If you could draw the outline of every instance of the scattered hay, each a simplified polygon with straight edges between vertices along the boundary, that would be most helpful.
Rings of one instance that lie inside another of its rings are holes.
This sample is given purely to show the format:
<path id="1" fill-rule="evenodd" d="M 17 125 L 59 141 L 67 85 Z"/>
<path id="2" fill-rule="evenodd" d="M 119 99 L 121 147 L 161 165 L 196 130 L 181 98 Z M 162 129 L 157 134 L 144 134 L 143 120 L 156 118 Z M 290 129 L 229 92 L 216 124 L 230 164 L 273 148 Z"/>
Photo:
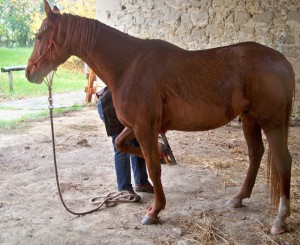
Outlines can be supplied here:
<path id="1" fill-rule="evenodd" d="M 212 219 L 207 217 L 204 217 L 204 218 L 195 223 L 196 227 L 200 229 L 197 232 L 198 236 L 193 239 L 197 238 L 197 241 L 205 243 L 207 243 L 213 240 L 214 241 L 218 242 L 220 241 L 226 243 L 224 244 L 229 244 L 229 243 L 226 239 L 228 236 L 215 226 Z"/>
<path id="2" fill-rule="evenodd" d="M 207 133 L 202 141 L 198 140 L 192 142 L 206 142 L 206 147 L 199 144 L 199 153 L 193 149 L 191 151 L 185 150 L 183 154 L 177 154 L 178 159 L 180 159 L 179 164 L 183 165 L 192 166 L 209 170 L 217 174 L 216 181 L 224 183 L 224 188 L 241 186 L 245 178 L 249 164 L 246 142 L 234 141 L 230 139 L 231 135 L 224 142 L 224 137 L 221 137 L 212 131 Z M 277 207 L 273 210 L 269 210 L 267 224 L 254 224 L 249 231 L 248 236 L 252 236 L 260 244 L 300 244 L 300 184 L 300 136 L 296 128 L 291 128 L 289 143 L 289 148 L 293 159 L 291 185 L 291 216 L 287 220 L 288 232 L 277 236 L 270 235 L 270 224 L 277 213 Z M 220 222 L 224 217 L 216 217 L 221 214 L 213 214 L 209 211 L 195 217 L 190 221 L 185 220 L 181 222 L 181 226 L 187 229 L 185 236 L 183 238 L 191 242 L 191 244 L 239 244 L 236 241 L 244 240 L 239 235 L 231 234 L 231 232 L 229 237 L 224 231 Z M 267 186 L 267 174 L 266 158 L 267 154 L 264 154 L 256 181 L 256 185 Z M 263 139 L 265 147 L 265 152 L 268 152 L 268 144 L 265 136 L 263 133 Z M 188 139 L 191 141 L 192 137 Z"/>
<path id="3" fill-rule="evenodd" d="M 203 212 L 196 216 L 195 216 L 193 220 L 187 219 L 180 221 L 181 225 L 180 226 L 186 231 L 186 235 L 184 239 L 189 241 L 193 244 L 239 244 L 234 239 L 222 231 L 217 225 L 217 216 L 223 215 L 219 213 L 214 214 L 209 212 Z"/>
<path id="4" fill-rule="evenodd" d="M 261 239 L 261 244 L 276 245 L 294 244 L 298 244 L 300 243 L 299 236 L 300 232 L 298 231 L 292 230 L 291 232 L 285 233 L 278 235 L 274 235 L 270 234 L 270 227 L 266 225 L 262 225 L 260 226 L 255 228 L 255 235 Z"/>
<path id="5" fill-rule="evenodd" d="M 274 238 L 276 237 L 272 235 L 267 234 L 269 233 L 266 233 L 270 231 L 266 231 L 261 229 L 257 231 L 256 235 L 260 237 L 261 237 L 262 243 L 263 244 L 277 245 L 281 245 L 281 244 L 277 242 Z"/>

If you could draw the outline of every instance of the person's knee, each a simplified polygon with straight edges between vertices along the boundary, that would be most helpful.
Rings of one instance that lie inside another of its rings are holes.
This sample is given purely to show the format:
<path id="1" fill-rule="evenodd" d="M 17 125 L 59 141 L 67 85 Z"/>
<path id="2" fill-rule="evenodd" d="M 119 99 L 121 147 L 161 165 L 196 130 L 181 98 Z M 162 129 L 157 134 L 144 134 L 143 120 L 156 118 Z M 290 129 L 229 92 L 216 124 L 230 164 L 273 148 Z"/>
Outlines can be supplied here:
<path id="1" fill-rule="evenodd" d="M 124 152 L 124 146 L 125 146 L 123 141 L 118 137 L 117 137 L 114 142 L 115 144 L 115 146 L 118 152 Z"/>

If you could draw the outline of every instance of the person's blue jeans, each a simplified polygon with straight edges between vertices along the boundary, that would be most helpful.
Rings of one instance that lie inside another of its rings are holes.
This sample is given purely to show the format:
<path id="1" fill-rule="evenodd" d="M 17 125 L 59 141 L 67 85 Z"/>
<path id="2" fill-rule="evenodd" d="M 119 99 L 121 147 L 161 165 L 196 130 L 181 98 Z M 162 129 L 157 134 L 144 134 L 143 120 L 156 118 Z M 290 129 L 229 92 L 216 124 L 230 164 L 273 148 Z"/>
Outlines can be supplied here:
<path id="1" fill-rule="evenodd" d="M 133 189 L 131 182 L 130 160 L 131 162 L 135 185 L 142 185 L 149 184 L 145 161 L 144 159 L 133 155 L 129 155 L 126 153 L 122 153 L 117 151 L 115 144 L 115 139 L 116 139 L 118 135 L 116 135 L 112 137 L 112 140 L 113 144 L 115 155 L 114 153 L 115 168 L 117 180 L 118 187 L 118 191 L 127 190 L 129 191 Z M 137 141 L 133 139 L 130 143 L 131 146 L 139 146 Z"/>
<path id="2" fill-rule="evenodd" d="M 131 161 L 135 185 L 141 185 L 150 184 L 148 180 L 148 176 L 146 168 L 145 160 L 136 156 L 125 153 L 118 152 L 115 145 L 115 139 L 119 136 L 117 135 L 112 136 L 112 140 L 114 151 L 114 158 L 116 175 L 117 179 L 117 183 L 118 191 L 128 190 L 129 191 L 134 190 L 131 183 L 131 179 L 130 162 Z M 97 107 L 100 118 L 104 121 L 104 117 L 103 113 L 100 99 L 98 99 L 98 103 Z M 139 146 L 138 142 L 134 139 L 130 143 L 131 146 L 137 147 Z"/>

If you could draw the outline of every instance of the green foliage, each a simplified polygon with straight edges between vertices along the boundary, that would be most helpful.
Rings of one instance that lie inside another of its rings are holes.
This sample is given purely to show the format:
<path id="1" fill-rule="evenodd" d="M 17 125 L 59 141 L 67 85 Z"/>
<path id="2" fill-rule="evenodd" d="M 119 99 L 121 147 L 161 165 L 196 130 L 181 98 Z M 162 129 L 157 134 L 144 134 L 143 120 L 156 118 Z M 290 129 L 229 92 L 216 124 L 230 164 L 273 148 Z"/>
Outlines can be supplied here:
<path id="1" fill-rule="evenodd" d="M 32 44 L 32 39 L 30 36 L 30 30 L 29 26 L 30 26 L 32 20 L 30 18 L 31 13 L 37 11 L 37 5 L 32 3 L 36 1 L 20 0 L 1 0 L 0 23 L 0 31 L 2 34 L 0 40 L 2 46 L 12 47 L 15 46 L 27 46 Z"/>
<path id="2" fill-rule="evenodd" d="M 56 0 L 56 3 L 60 9 L 61 12 L 64 12 L 82 16 L 89 18 L 95 18 L 96 14 L 96 7 L 95 0 L 88 0 L 74 1 Z"/>
<path id="3" fill-rule="evenodd" d="M 0 0 L 0 46 L 11 47 L 18 47 L 31 46 L 33 43 L 34 35 L 38 30 L 42 22 L 45 17 L 44 10 L 44 4 L 42 0 Z M 87 17 L 95 18 L 96 11 L 95 6 L 95 0 L 75 0 L 71 1 L 59 0 L 49 0 L 48 3 L 52 6 L 57 5 L 62 8 L 62 12 L 66 12 L 74 14 L 81 15 Z"/>

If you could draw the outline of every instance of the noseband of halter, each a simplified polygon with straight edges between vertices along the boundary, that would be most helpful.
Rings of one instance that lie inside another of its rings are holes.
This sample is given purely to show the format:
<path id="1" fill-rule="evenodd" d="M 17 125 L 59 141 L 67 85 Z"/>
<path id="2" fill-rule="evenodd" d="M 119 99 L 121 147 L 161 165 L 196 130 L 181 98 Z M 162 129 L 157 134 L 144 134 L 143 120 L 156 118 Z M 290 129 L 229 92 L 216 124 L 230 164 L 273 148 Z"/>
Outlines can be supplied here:
<path id="1" fill-rule="evenodd" d="M 38 59 L 34 61 L 29 59 L 28 62 L 32 64 L 37 68 L 37 63 L 42 60 L 47 53 L 50 52 L 50 57 L 51 55 L 53 65 L 55 66 L 55 63 L 53 57 L 52 47 L 54 47 L 57 53 L 59 54 L 58 50 L 57 49 L 57 45 L 53 38 L 59 22 L 60 17 L 57 17 L 56 21 L 53 27 L 52 34 L 50 40 L 50 42 L 47 48 Z"/>

